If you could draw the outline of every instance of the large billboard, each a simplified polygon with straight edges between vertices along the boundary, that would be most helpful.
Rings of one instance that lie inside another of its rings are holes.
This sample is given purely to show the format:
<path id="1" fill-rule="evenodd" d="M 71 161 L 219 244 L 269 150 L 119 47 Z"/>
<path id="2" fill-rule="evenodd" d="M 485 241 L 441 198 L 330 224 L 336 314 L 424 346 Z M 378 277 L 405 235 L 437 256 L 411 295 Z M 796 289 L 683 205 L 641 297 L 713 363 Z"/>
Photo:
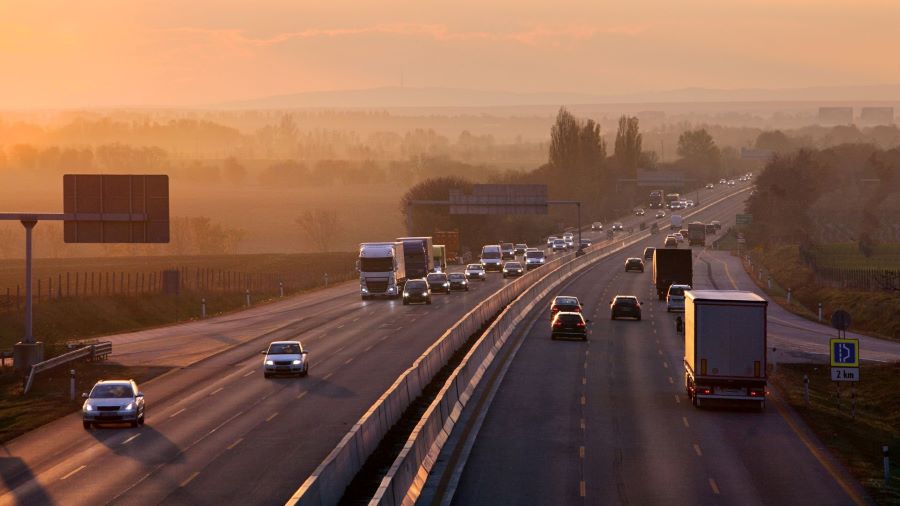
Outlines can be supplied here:
<path id="1" fill-rule="evenodd" d="M 531 185 L 527 184 L 517 185 L 483 184 L 485 185 L 474 185 L 471 193 L 467 194 L 460 190 L 451 190 L 449 197 L 450 204 L 449 211 L 451 215 L 462 215 L 547 214 L 548 189 L 546 185 Z"/>
<path id="2" fill-rule="evenodd" d="M 64 175 L 64 238 L 66 243 L 169 243 L 169 198 L 168 175 Z"/>

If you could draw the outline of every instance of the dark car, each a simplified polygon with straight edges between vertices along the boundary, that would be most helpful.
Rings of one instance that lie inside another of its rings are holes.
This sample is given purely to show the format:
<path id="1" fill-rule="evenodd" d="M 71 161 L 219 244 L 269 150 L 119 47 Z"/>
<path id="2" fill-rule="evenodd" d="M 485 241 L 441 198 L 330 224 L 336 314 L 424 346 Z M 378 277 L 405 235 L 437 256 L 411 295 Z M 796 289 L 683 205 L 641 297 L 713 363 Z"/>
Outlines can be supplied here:
<path id="1" fill-rule="evenodd" d="M 677 248 L 678 246 L 678 242 L 674 235 L 670 235 L 665 238 L 664 246 L 668 248 L 671 247 Z"/>
<path id="2" fill-rule="evenodd" d="M 555 340 L 561 337 L 570 338 L 575 338 L 585 340 L 587 339 L 587 334 L 586 325 L 588 322 L 580 312 L 558 312 L 553 317 L 551 323 L 551 339 Z"/>
<path id="3" fill-rule="evenodd" d="M 500 243 L 501 251 L 501 260 L 514 260 L 516 255 L 515 250 L 513 243 Z"/>
<path id="4" fill-rule="evenodd" d="M 655 247 L 646 247 L 643 252 L 643 258 L 646 260 L 650 260 L 652 261 L 654 255 L 655 249 Z"/>
<path id="5" fill-rule="evenodd" d="M 524 255 L 526 251 L 528 248 L 527 244 L 523 243 L 517 243 L 519 244 L 515 244 L 515 254 L 518 255 Z"/>
<path id="6" fill-rule="evenodd" d="M 593 242 L 589 239 L 584 239 L 584 238 L 580 240 L 581 248 L 586 248 L 592 246 Z"/>
<path id="7" fill-rule="evenodd" d="M 427 282 L 432 293 L 439 292 L 450 293 L 450 282 L 446 273 L 429 273 L 426 277 Z"/>
<path id="8" fill-rule="evenodd" d="M 556 296 L 551 303 L 551 316 L 559 312 L 582 312 L 582 305 L 577 297 L 569 296 Z"/>
<path id="9" fill-rule="evenodd" d="M 615 319 L 621 317 L 633 317 L 641 321 L 641 304 L 636 296 L 626 295 L 616 295 L 610 304 L 611 315 L 611 319 Z"/>
<path id="10" fill-rule="evenodd" d="M 449 273 L 448 276 L 448 280 L 450 284 L 450 290 L 454 290 L 467 291 L 469 290 L 468 282 L 465 274 L 461 273 Z"/>
<path id="11" fill-rule="evenodd" d="M 524 266 L 519 262 L 506 262 L 503 267 L 502 274 L 504 278 L 511 276 L 521 276 L 525 271 Z"/>
<path id="12" fill-rule="evenodd" d="M 625 272 L 630 272 L 628 271 L 635 270 L 640 272 L 644 272 L 644 261 L 640 258 L 635 257 L 631 257 L 626 259 L 625 264 Z"/>
<path id="13" fill-rule="evenodd" d="M 403 293 L 403 304 L 406 305 L 415 302 L 422 302 L 426 304 L 432 304 L 431 293 L 429 287 L 429 283 L 424 279 L 413 279 L 406 282 Z"/>

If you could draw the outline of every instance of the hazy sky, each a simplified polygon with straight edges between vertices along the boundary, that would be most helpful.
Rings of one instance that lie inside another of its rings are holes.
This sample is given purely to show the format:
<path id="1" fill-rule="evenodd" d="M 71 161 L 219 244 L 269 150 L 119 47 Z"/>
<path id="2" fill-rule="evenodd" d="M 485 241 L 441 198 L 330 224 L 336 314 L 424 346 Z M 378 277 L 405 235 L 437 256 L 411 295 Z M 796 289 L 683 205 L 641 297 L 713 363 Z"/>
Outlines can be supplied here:
<path id="1" fill-rule="evenodd" d="M 693 87 L 730 88 L 765 88 L 900 83 L 900 0 L 773 0 L 511 1 L 359 1 L 109 0 L 0 0 L 0 107 L 144 105 L 197 105 L 295 92 L 399 85 L 402 73 L 407 87 L 441 87 L 528 92 L 559 91 L 611 94 Z"/>

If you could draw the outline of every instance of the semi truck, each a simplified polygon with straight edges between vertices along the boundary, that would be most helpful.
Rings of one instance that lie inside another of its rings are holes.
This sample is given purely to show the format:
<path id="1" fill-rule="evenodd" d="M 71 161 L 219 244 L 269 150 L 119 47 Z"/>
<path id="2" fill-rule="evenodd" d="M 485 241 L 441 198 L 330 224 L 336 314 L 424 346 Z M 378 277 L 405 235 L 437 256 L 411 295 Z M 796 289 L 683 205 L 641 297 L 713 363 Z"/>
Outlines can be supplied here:
<path id="1" fill-rule="evenodd" d="M 673 202 L 678 202 L 681 198 L 680 194 L 678 193 L 668 193 L 670 194 L 666 194 L 665 199 L 666 207 L 672 209 L 672 206 Z"/>
<path id="2" fill-rule="evenodd" d="M 414 279 L 425 278 L 434 268 L 432 253 L 432 237 L 426 237 L 401 237 L 396 239 L 397 242 L 403 243 L 403 252 L 405 259 L 405 266 L 408 279 Z"/>
<path id="3" fill-rule="evenodd" d="M 447 260 L 446 245 L 433 245 L 432 250 L 433 263 L 435 272 L 447 272 Z"/>
<path id="4" fill-rule="evenodd" d="M 450 231 L 436 231 L 433 236 L 433 242 L 444 245 L 446 249 L 446 260 L 448 264 L 455 264 L 460 262 L 460 253 L 459 230 L 452 230 Z"/>
<path id="5" fill-rule="evenodd" d="M 683 218 L 679 215 L 674 214 L 670 216 L 670 230 L 674 230 L 676 231 L 680 230 L 683 224 Z"/>
<path id="6" fill-rule="evenodd" d="M 664 200 L 664 190 L 655 190 L 650 192 L 649 197 L 649 209 L 660 209 L 664 207 L 663 198 Z"/>
<path id="7" fill-rule="evenodd" d="M 767 329 L 767 301 L 754 293 L 746 291 L 690 290 L 685 292 L 684 352 L 685 388 L 694 406 L 699 407 L 710 401 L 719 400 L 749 402 L 756 403 L 760 409 L 764 409 L 767 390 L 766 363 Z"/>
<path id="8" fill-rule="evenodd" d="M 706 240 L 706 225 L 698 221 L 689 223 L 688 228 L 688 238 L 689 246 L 693 246 L 697 245 L 701 246 L 705 246 Z"/>
<path id="9" fill-rule="evenodd" d="M 653 258 L 653 275 L 652 280 L 656 288 L 659 300 L 664 300 L 667 294 L 670 285 L 675 284 L 679 284 L 692 285 L 692 254 L 690 249 L 656 248 Z"/>
<path id="10" fill-rule="evenodd" d="M 362 300 L 367 300 L 374 297 L 385 297 L 394 298 L 399 297 L 406 279 L 405 259 L 402 242 L 382 242 L 378 243 L 361 243 L 359 249 L 359 255 L 356 266 L 360 276 L 360 292 Z"/>

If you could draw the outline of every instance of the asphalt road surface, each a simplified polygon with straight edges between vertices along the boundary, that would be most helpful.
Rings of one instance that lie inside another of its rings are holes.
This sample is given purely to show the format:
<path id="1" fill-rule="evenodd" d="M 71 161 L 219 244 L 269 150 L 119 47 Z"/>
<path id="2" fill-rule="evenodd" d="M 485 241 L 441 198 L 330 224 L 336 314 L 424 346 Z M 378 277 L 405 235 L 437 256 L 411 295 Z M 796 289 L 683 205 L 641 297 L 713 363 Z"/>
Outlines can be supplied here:
<path id="1" fill-rule="evenodd" d="M 675 332 L 674 317 L 656 297 L 649 273 L 623 273 L 624 257 L 637 255 L 643 243 L 600 263 L 553 294 L 577 295 L 585 305 L 585 314 L 592 320 L 588 342 L 549 340 L 549 298 L 529 316 L 533 326 L 528 330 L 493 399 L 466 461 L 452 503 L 456 504 L 850 504 L 862 500 L 859 486 L 832 460 L 782 402 L 772 397 L 763 412 L 727 406 L 702 410 L 694 408 L 685 394 L 683 380 L 683 338 Z M 809 353 L 811 323 L 784 312 L 772 311 L 789 325 L 778 329 L 780 347 L 794 352 Z M 608 303 L 615 294 L 635 294 L 643 303 L 643 320 L 610 320 Z M 702 221 L 734 219 L 733 205 L 722 205 L 699 216 Z M 695 253 L 695 279 L 698 285 L 711 282 L 704 265 Z M 749 288 L 742 269 L 730 266 L 730 275 L 740 288 Z M 734 288 L 719 269 L 712 269 L 713 279 L 721 289 Z M 897 360 L 899 345 L 882 341 L 884 353 Z M 826 349 L 819 336 L 816 346 Z"/>
<path id="2" fill-rule="evenodd" d="M 317 466 L 358 418 L 429 345 L 472 307 L 505 282 L 496 274 L 483 283 L 474 282 L 470 293 L 436 294 L 432 306 L 403 306 L 397 301 L 360 301 L 355 282 L 209 320 L 114 336 L 114 359 L 130 364 L 177 366 L 174 370 L 142 386 L 147 398 L 147 424 L 141 428 L 104 428 L 83 431 L 78 414 L 67 416 L 12 441 L 0 448 L 0 504 L 270 504 L 284 502 Z M 263 380 L 259 353 L 270 341 L 299 338 L 310 351 L 310 377 Z M 725 195 L 727 188 L 709 192 L 705 198 Z M 628 217 L 623 223 L 637 228 L 638 217 Z"/>

